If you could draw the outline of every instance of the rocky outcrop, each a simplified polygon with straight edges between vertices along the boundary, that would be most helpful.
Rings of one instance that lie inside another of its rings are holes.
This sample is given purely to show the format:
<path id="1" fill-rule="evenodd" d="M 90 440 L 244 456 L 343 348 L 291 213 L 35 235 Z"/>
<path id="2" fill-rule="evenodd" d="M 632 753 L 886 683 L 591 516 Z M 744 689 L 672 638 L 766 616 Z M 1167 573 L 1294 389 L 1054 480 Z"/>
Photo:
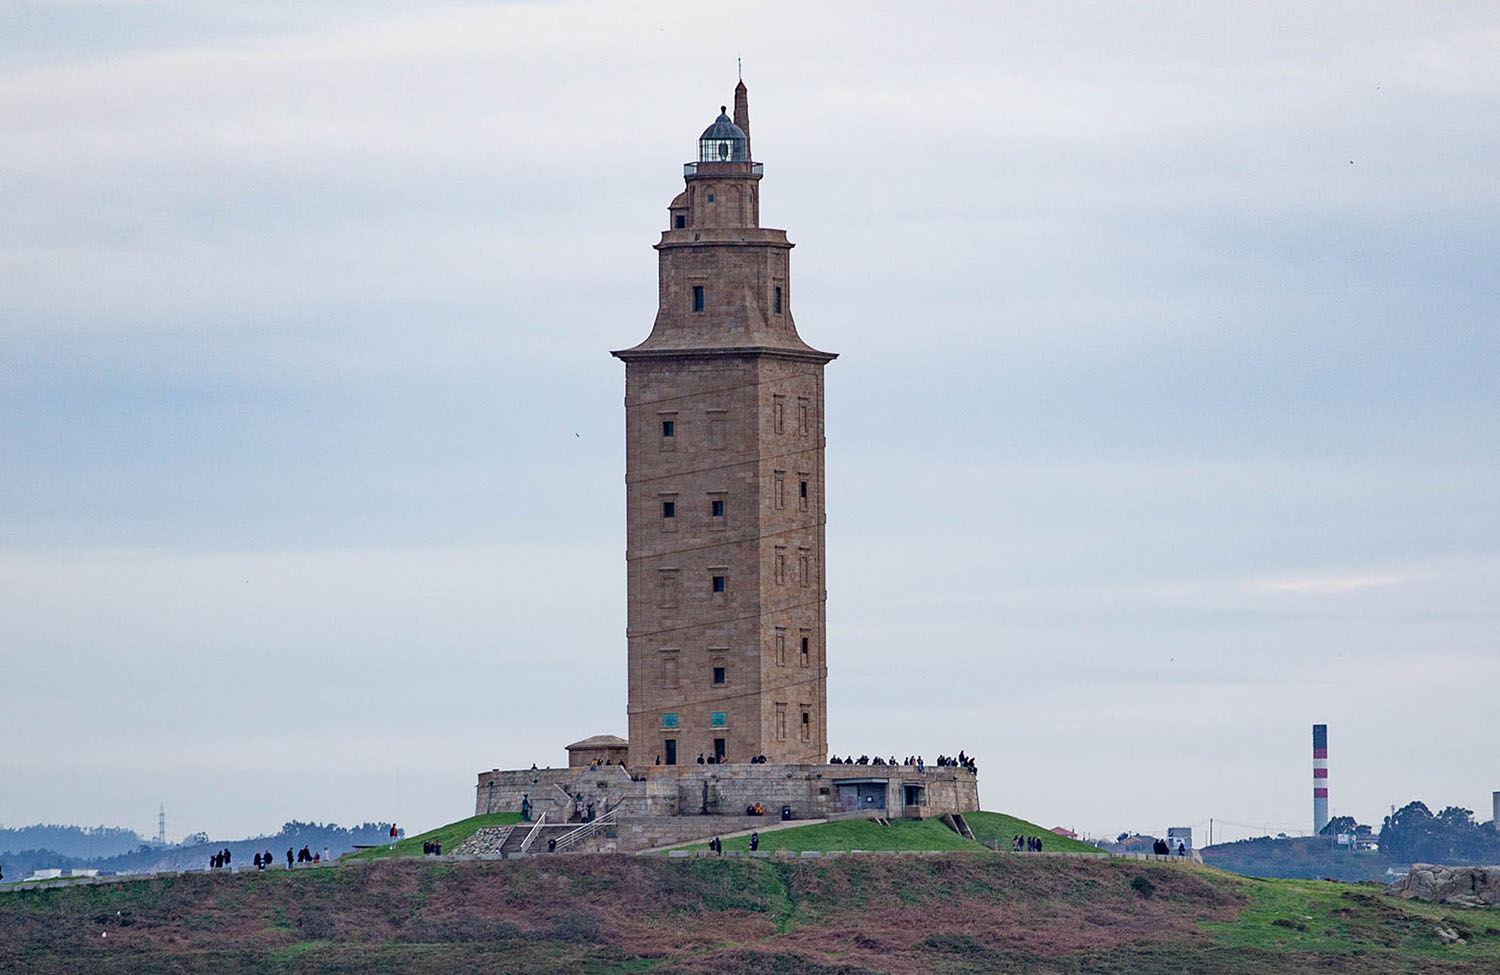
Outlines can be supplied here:
<path id="1" fill-rule="evenodd" d="M 1500 867 L 1486 867 L 1450 866 L 1426 864 L 1413 864 L 1408 875 L 1387 886 L 1386 893 L 1406 899 L 1473 907 L 1500 906 Z"/>
<path id="2" fill-rule="evenodd" d="M 499 854 L 507 838 L 515 827 L 510 826 L 500 827 L 481 827 L 460 843 L 454 850 L 450 851 L 453 855 L 492 855 Z"/>

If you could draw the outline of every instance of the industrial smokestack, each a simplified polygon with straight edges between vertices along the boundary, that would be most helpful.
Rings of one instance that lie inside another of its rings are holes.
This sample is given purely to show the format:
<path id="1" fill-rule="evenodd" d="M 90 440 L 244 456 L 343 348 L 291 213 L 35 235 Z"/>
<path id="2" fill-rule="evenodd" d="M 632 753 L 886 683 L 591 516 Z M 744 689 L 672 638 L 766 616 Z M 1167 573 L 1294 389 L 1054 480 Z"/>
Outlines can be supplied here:
<path id="1" fill-rule="evenodd" d="M 1327 728 L 1326 724 L 1315 724 L 1312 729 L 1313 741 L 1313 815 L 1315 835 L 1320 834 L 1329 821 L 1328 808 L 1328 775 Z"/>

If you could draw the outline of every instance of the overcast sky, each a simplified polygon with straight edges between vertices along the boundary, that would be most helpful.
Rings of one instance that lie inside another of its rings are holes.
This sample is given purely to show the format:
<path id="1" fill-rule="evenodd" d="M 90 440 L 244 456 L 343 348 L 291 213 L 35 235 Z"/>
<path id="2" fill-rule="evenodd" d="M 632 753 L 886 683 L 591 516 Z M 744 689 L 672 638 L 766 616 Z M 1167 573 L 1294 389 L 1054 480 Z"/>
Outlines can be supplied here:
<path id="1" fill-rule="evenodd" d="M 1500 278 L 1500 9 L 1493 3 L 520 3 L 11 2 L 0 9 L 0 823 L 113 823 L 151 832 L 163 801 L 170 835 L 259 833 L 292 818 L 432 826 L 469 815 L 478 770 L 562 762 L 567 741 L 625 730 L 623 368 L 607 352 L 642 340 L 656 311 L 655 243 L 699 133 L 729 100 L 743 56 L 767 224 L 790 234 L 802 337 L 841 356 L 827 370 L 829 741 L 838 753 L 976 753 L 984 806 L 1097 834 L 1219 821 L 1226 836 L 1310 829 L 1310 724 L 1330 724 L 1333 812 L 1372 822 L 1410 798 L 1488 811 L 1500 778 Z"/>

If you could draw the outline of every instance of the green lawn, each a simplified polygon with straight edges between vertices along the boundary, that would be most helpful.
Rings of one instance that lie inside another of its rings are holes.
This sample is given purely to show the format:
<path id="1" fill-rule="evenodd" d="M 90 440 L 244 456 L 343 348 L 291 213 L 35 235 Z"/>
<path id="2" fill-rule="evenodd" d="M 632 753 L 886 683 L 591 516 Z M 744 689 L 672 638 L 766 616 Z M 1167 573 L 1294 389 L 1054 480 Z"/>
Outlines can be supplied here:
<path id="1" fill-rule="evenodd" d="M 1059 836 L 1040 826 L 1002 813 L 981 811 L 963 814 L 965 819 L 976 838 L 981 841 L 998 840 L 1003 850 L 1008 849 L 1013 837 L 1017 835 L 1042 837 L 1044 852 L 1100 852 L 1097 848 L 1085 843 Z"/>
<path id="2" fill-rule="evenodd" d="M 1242 882 L 1241 889 L 1250 901 L 1233 921 L 1206 925 L 1217 941 L 1227 947 L 1278 952 L 1311 952 L 1339 954 L 1398 950 L 1433 959 L 1460 961 L 1491 960 L 1500 971 L 1500 917 L 1495 912 L 1457 909 L 1447 906 L 1384 897 L 1380 885 L 1358 885 L 1328 881 L 1269 879 Z M 1468 945 L 1442 946 L 1434 935 L 1434 928 L 1440 924 L 1468 940 Z"/>
<path id="3" fill-rule="evenodd" d="M 423 855 L 423 843 L 434 840 L 441 843 L 445 854 L 452 853 L 461 842 L 481 827 L 502 826 L 514 824 L 520 821 L 520 813 L 499 813 L 471 817 L 413 836 L 405 837 L 397 842 L 394 851 L 384 846 L 347 855 L 344 859 L 369 859 L 394 857 L 419 857 Z"/>
<path id="4" fill-rule="evenodd" d="M 891 820 L 891 826 L 881 826 L 870 820 L 853 819 L 830 823 L 816 824 L 761 833 L 759 849 L 763 851 L 791 850 L 796 851 L 821 851 L 854 850 L 877 851 L 935 850 L 978 850 L 976 844 L 954 833 L 937 820 Z M 748 837 L 742 836 L 722 840 L 725 850 L 748 850 Z M 686 849 L 707 849 L 707 843 L 698 843 L 682 847 Z"/>
<path id="5" fill-rule="evenodd" d="M 959 836 L 936 819 L 923 820 L 891 819 L 891 826 L 881 826 L 869 820 L 852 819 L 837 822 L 796 827 L 761 833 L 759 850 L 834 851 L 863 850 L 868 851 L 975 850 L 976 844 Z M 1081 842 L 1060 837 L 1035 824 L 1002 813 L 972 812 L 963 815 L 978 840 L 999 840 L 1004 850 L 1016 834 L 1042 837 L 1046 852 L 1100 852 L 1095 848 Z M 722 840 L 724 850 L 748 850 L 748 837 L 736 837 Z M 693 843 L 679 848 L 692 850 L 707 849 L 707 843 Z"/>

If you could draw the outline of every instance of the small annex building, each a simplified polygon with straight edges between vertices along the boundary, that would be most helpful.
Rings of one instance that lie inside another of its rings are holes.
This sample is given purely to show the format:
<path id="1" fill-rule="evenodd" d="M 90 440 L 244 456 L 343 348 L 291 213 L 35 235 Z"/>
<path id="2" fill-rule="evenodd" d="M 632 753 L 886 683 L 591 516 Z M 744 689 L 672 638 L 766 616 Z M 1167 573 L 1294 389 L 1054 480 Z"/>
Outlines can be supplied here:
<path id="1" fill-rule="evenodd" d="M 603 765 L 623 765 L 628 757 L 628 741 L 615 735 L 603 734 L 590 737 L 566 746 L 570 768 L 580 768 Z"/>

